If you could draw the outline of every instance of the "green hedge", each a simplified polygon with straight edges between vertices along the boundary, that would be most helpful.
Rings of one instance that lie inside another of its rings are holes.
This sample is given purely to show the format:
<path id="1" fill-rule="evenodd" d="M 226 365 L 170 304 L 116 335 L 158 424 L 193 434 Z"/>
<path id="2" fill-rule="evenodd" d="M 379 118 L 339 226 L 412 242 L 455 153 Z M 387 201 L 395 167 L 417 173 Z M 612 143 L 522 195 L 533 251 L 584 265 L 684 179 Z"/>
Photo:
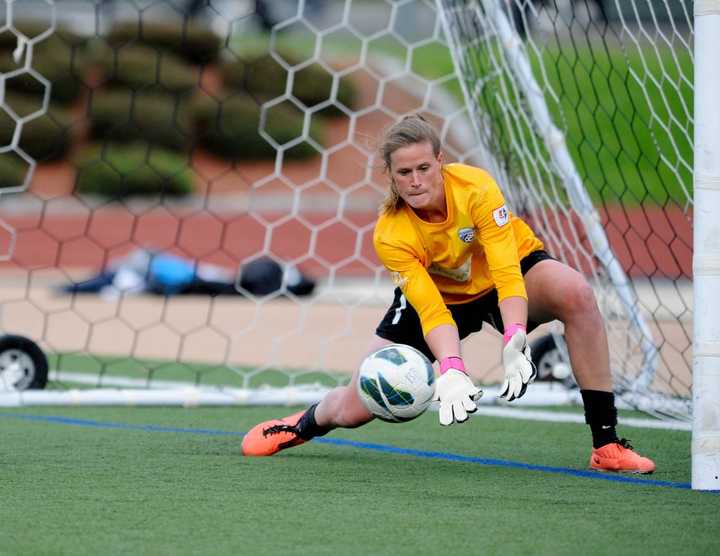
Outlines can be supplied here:
<path id="1" fill-rule="evenodd" d="M 260 112 L 257 102 L 249 96 L 238 95 L 219 100 L 204 95 L 194 101 L 194 115 L 197 144 L 220 157 L 231 160 L 273 158 L 276 153 L 275 148 L 259 134 Z M 281 145 L 302 135 L 303 118 L 299 112 L 281 104 L 269 111 L 265 124 L 265 129 L 270 136 Z M 305 158 L 319 154 L 316 150 L 306 142 L 302 142 L 286 151 L 286 158 Z M 317 122 L 312 122 L 310 136 L 321 145 L 323 137 L 322 129 Z"/>
<path id="2" fill-rule="evenodd" d="M 190 23 L 184 26 L 176 23 L 172 24 L 152 23 L 144 21 L 124 23 L 114 26 L 107 38 L 108 43 L 115 47 L 132 44 L 143 44 L 147 46 L 168 50 L 180 57 L 193 64 L 207 64 L 216 61 L 219 55 L 221 42 L 219 37 L 205 26 L 198 24 Z"/>
<path id="3" fill-rule="evenodd" d="M 87 41 L 87 39 L 71 31 L 62 25 L 57 25 L 47 37 L 42 39 L 35 43 L 36 48 L 53 39 L 59 39 L 69 46 L 83 46 Z M 40 22 L 32 20 L 15 20 L 13 26 L 18 31 L 22 33 L 27 39 L 32 40 L 41 35 L 50 29 L 51 25 L 50 21 Z M 0 33 L 0 49 L 9 49 L 13 50 L 17 45 L 17 37 L 13 32 L 8 29 Z"/>
<path id="4" fill-rule="evenodd" d="M 51 83 L 51 97 L 53 101 L 63 103 L 71 103 L 77 99 L 83 87 L 86 68 L 86 56 L 83 46 L 71 45 L 57 37 L 42 41 L 34 50 L 31 68 Z M 5 83 L 7 89 L 27 94 L 42 95 L 46 87 L 27 71 L 17 76 L 8 78 Z M 15 70 L 20 67 L 12 58 L 13 43 L 12 48 L 4 49 L 0 46 L 0 72 L 5 73 Z"/>
<path id="5" fill-rule="evenodd" d="M 96 140 L 123 142 L 144 141 L 177 150 L 184 150 L 189 146 L 191 129 L 191 116 L 186 101 L 174 95 L 164 94 L 138 93 L 128 90 L 99 91 L 92 97 L 90 105 L 90 136 Z"/>
<path id="6" fill-rule="evenodd" d="M 127 46 L 116 50 L 108 48 L 97 60 L 103 72 L 105 84 L 115 87 L 119 86 L 137 89 L 184 94 L 193 91 L 198 83 L 198 77 L 195 69 L 189 65 L 182 59 L 169 52 L 143 46 Z"/>
<path id="7" fill-rule="evenodd" d="M 138 143 L 129 145 L 109 144 L 104 146 L 92 145 L 85 148 L 76 158 L 75 163 L 77 169 L 76 192 L 84 194 L 95 194 L 112 197 L 159 195 L 182 196 L 193 192 L 192 177 L 187 157 L 164 149 Z"/>
<path id="8" fill-rule="evenodd" d="M 224 63 L 221 69 L 225 86 L 244 91 L 254 96 L 264 99 L 273 98 L 284 94 L 287 81 L 287 71 L 274 59 L 269 55 L 264 55 L 248 60 L 241 60 Z M 313 64 L 294 73 L 292 94 L 310 108 L 329 99 L 332 91 L 332 76 L 318 64 Z M 357 91 L 354 85 L 346 78 L 339 81 L 337 100 L 350 109 L 355 107 L 357 99 Z M 283 54 L 283 58 L 295 64 L 291 56 Z"/>
<path id="9" fill-rule="evenodd" d="M 22 184 L 27 172 L 28 166 L 13 153 L 0 153 L 0 189 L 20 186 Z"/>
<path id="10" fill-rule="evenodd" d="M 20 138 L 20 147 L 30 156 L 38 162 L 45 162 L 60 159 L 65 157 L 70 148 L 72 139 L 70 131 L 72 123 L 71 115 L 65 110 L 59 107 L 50 105 L 46 113 L 31 120 L 24 124 Z M 21 117 L 34 113 L 43 106 L 40 98 L 15 94 L 7 94 L 4 102 Z M 7 145 L 11 142 L 17 123 L 4 111 L 0 111 L 0 144 Z"/>

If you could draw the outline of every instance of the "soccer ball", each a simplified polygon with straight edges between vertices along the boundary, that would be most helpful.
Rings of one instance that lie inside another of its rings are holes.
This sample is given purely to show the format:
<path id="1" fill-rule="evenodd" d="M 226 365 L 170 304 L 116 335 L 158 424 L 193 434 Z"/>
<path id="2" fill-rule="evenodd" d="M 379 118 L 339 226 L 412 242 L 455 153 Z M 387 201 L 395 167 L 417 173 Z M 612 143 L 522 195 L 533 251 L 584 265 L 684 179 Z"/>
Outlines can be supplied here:
<path id="1" fill-rule="evenodd" d="M 435 392 L 435 377 L 432 365 L 426 356 L 414 348 L 401 344 L 394 344 L 384 347 L 368 356 L 361 364 L 357 385 L 357 392 L 365 407 L 376 417 L 389 422 L 403 422 L 411 420 L 419 416 L 428 408 Z"/>

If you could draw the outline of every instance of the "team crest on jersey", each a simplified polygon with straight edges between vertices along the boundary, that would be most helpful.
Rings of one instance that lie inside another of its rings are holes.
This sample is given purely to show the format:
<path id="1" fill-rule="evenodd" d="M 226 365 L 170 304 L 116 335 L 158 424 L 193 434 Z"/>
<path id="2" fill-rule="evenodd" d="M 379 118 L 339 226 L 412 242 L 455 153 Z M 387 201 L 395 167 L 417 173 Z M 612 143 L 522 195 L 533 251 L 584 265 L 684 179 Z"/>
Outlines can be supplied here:
<path id="1" fill-rule="evenodd" d="M 468 244 L 472 242 L 475 238 L 475 228 L 466 227 L 458 230 L 458 235 L 461 241 Z"/>
<path id="2" fill-rule="evenodd" d="M 493 217 L 498 227 L 501 227 L 507 223 L 509 219 L 509 212 L 506 206 L 504 205 L 492 211 Z"/>

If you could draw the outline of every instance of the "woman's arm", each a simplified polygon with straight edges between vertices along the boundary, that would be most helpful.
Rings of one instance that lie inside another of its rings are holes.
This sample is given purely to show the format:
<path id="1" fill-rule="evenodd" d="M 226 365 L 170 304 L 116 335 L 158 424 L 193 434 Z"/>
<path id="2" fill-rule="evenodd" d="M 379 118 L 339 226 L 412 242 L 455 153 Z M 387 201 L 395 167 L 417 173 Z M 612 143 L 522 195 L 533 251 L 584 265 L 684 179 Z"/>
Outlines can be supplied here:
<path id="1" fill-rule="evenodd" d="M 439 362 L 448 357 L 461 357 L 460 346 L 460 342 L 458 330 L 456 326 L 451 324 L 441 324 L 430 331 L 425 337 L 428 346 Z"/>
<path id="2" fill-rule="evenodd" d="M 507 330 L 511 325 L 516 324 L 526 327 L 527 323 L 528 305 L 527 301 L 525 298 L 518 296 L 512 296 L 504 299 L 498 303 L 499 308 L 503 321 L 505 330 Z"/>

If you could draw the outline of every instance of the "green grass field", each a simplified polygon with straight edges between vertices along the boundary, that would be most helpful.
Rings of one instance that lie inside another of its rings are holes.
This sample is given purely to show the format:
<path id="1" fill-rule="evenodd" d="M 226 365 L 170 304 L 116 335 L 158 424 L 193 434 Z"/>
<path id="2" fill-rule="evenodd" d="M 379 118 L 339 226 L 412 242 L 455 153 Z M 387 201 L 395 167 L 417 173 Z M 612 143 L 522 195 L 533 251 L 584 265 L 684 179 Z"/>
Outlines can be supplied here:
<path id="1" fill-rule="evenodd" d="M 258 421 L 292 412 L 287 408 L 33 408 L 0 410 L 3 503 L 0 515 L 1 554 L 478 554 L 713 554 L 720 550 L 718 495 L 689 490 L 690 442 L 689 433 L 622 428 L 640 450 L 655 457 L 659 469 L 653 476 L 629 477 L 585 472 L 590 440 L 585 426 L 478 417 L 461 426 L 441 429 L 433 412 L 403 426 L 376 422 L 360 429 L 339 431 L 271 458 L 244 458 L 238 453 L 242 434 Z"/>

